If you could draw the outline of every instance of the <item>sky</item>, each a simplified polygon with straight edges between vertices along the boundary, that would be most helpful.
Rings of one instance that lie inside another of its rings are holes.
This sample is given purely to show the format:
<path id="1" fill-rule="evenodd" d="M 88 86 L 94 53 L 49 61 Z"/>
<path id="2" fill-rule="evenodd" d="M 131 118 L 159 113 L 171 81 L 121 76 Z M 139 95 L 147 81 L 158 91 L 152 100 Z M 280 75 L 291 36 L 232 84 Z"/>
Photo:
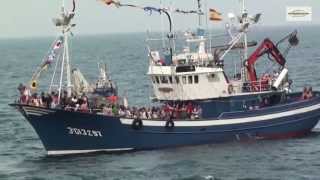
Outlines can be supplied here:
<path id="1" fill-rule="evenodd" d="M 74 21 L 77 25 L 74 34 L 81 35 L 103 34 L 133 32 L 145 32 L 149 29 L 153 31 L 159 31 L 162 29 L 160 16 L 155 13 L 151 16 L 141 10 L 130 8 L 117 8 L 113 6 L 107 6 L 96 0 L 76 0 L 77 6 L 76 15 Z M 62 0 L 26 0 L 28 1 L 1 0 L 0 13 L 0 38 L 16 38 L 46 36 L 55 36 L 58 31 L 53 25 L 52 18 L 57 17 L 60 10 Z M 263 13 L 260 23 L 259 24 L 264 26 L 307 25 L 320 25 L 320 0 L 246 0 L 247 8 L 250 14 Z M 240 8 L 239 0 L 203 0 L 203 4 L 206 9 L 213 8 L 221 12 L 224 19 L 227 19 L 228 12 L 238 13 Z M 313 14 L 311 22 L 286 22 L 286 6 L 311 6 Z M 186 9 L 195 9 L 195 0 L 121 0 L 122 3 L 129 3 L 150 6 L 159 6 L 161 1 L 166 5 L 171 5 L 177 8 Z M 174 15 L 174 19 L 175 29 L 184 29 L 194 27 L 197 18 L 193 15 Z M 208 23 L 210 28 L 223 28 L 225 21 L 216 23 Z M 65 0 L 66 6 L 70 8 L 72 0 Z"/>

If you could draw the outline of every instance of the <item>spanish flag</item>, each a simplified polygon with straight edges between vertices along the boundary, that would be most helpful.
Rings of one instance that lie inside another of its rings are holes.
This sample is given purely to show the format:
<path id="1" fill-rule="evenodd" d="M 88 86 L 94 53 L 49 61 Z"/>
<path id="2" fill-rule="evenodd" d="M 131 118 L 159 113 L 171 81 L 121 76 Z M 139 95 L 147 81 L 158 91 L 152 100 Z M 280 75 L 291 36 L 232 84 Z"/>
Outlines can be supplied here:
<path id="1" fill-rule="evenodd" d="M 222 19 L 221 14 L 222 16 L 222 14 L 214 9 L 209 9 L 209 17 L 211 21 L 221 21 Z"/>

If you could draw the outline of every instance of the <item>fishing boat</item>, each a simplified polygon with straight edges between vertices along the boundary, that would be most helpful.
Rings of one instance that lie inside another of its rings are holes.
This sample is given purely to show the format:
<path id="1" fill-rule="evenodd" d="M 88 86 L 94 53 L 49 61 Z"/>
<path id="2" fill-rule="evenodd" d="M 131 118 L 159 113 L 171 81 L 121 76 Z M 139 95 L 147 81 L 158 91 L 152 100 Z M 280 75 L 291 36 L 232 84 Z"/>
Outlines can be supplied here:
<path id="1" fill-rule="evenodd" d="M 241 141 L 298 137 L 308 135 L 320 120 L 320 92 L 307 89 L 303 92 L 291 92 L 292 81 L 289 79 L 287 63 L 285 56 L 291 47 L 298 44 L 297 31 L 292 32 L 275 44 L 268 38 L 261 42 L 252 54 L 248 56 L 248 48 L 258 43 L 247 41 L 248 28 L 259 20 L 260 14 L 251 17 L 245 8 L 243 0 L 241 13 L 237 19 L 239 27 L 234 35 L 229 28 L 230 41 L 223 45 L 213 46 L 201 25 L 200 19 L 204 16 L 199 0 L 197 10 L 186 11 L 181 9 L 144 7 L 134 5 L 122 4 L 118 1 L 105 1 L 107 5 L 137 7 L 144 10 L 161 12 L 169 21 L 169 32 L 166 36 L 168 44 L 163 52 L 148 46 L 149 67 L 148 72 L 153 88 L 154 95 L 151 99 L 159 104 L 152 108 L 130 108 L 127 102 L 119 106 L 116 100 L 107 106 L 103 105 L 101 110 L 93 110 L 84 111 L 64 108 L 60 105 L 62 93 L 66 89 L 66 97 L 70 98 L 74 90 L 71 79 L 68 75 L 69 63 L 67 37 L 71 26 L 69 16 L 63 9 L 62 18 L 62 35 L 63 56 L 61 66 L 61 74 L 58 89 L 58 105 L 54 107 L 34 105 L 19 101 L 10 105 L 16 108 L 29 122 L 35 130 L 49 155 L 60 155 L 97 152 L 116 152 L 146 150 L 234 141 Z M 184 33 L 184 47 L 178 50 L 175 45 L 178 38 L 172 30 L 172 20 L 171 15 L 172 11 L 199 15 L 199 26 L 197 31 Z M 269 59 L 277 65 L 277 71 L 272 75 L 266 74 L 259 76 L 255 68 L 255 63 L 262 55 L 268 55 Z M 230 77 L 226 73 L 225 61 L 228 53 L 235 49 L 242 54 L 238 56 L 241 65 L 239 72 Z M 211 20 L 220 20 L 219 12 L 211 8 Z M 280 52 L 279 47 L 283 42 L 289 42 L 285 52 Z M 65 84 L 63 81 L 64 68 L 67 73 L 67 79 Z M 148 42 L 156 40 L 149 38 Z M 115 107 L 119 111 L 113 112 Z M 101 94 L 98 87 L 97 92 Z"/>

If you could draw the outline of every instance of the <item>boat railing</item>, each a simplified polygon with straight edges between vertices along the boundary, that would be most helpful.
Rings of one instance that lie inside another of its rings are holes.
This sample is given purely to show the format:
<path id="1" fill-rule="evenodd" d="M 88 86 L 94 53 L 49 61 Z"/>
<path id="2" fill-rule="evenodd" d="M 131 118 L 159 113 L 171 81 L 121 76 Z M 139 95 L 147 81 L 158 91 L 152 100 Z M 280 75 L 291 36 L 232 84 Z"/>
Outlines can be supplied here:
<path id="1" fill-rule="evenodd" d="M 214 67 L 217 65 L 211 60 L 206 60 L 194 61 L 190 61 L 182 62 L 182 60 L 178 61 L 175 61 L 171 63 L 165 63 L 164 61 L 160 60 L 158 61 L 151 61 L 151 65 L 154 66 L 187 66 L 204 67 Z"/>
<path id="2" fill-rule="evenodd" d="M 260 81 L 254 81 L 246 82 L 238 84 L 232 84 L 232 86 L 228 89 L 229 91 L 229 93 L 248 92 L 259 92 L 268 91 L 272 90 L 272 87 L 271 82 L 263 80 L 258 80 Z"/>

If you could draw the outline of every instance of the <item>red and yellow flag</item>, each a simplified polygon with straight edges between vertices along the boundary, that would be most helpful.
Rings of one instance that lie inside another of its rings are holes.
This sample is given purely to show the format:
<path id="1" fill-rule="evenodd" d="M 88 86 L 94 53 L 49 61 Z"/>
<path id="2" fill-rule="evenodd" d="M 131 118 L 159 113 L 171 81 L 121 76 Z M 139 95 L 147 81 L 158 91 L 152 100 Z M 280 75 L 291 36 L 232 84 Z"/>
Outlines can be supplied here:
<path id="1" fill-rule="evenodd" d="M 222 16 L 222 14 L 214 9 L 211 9 L 210 7 L 209 12 L 209 17 L 211 21 L 221 21 L 222 19 L 221 14 Z"/>

